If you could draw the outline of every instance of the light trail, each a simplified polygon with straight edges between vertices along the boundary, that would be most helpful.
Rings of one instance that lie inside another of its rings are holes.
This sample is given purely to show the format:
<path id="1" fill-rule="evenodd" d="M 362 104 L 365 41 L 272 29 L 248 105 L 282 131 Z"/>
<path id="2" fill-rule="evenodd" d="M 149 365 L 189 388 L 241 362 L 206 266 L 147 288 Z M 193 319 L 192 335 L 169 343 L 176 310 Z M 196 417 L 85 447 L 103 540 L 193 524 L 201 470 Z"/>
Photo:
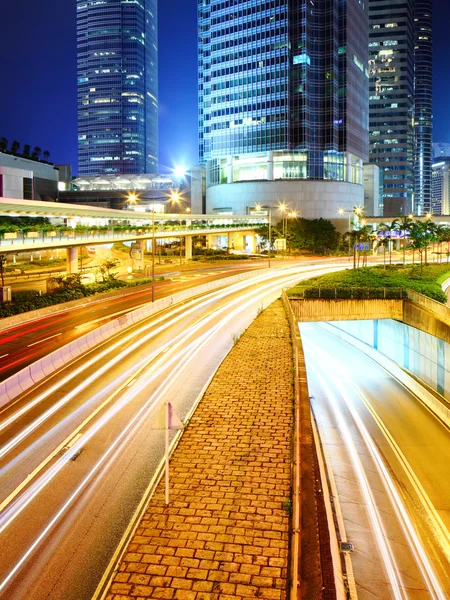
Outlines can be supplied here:
<path id="1" fill-rule="evenodd" d="M 200 302 L 194 299 L 184 304 L 176 305 L 171 309 L 174 314 L 181 313 L 169 320 L 171 315 L 163 315 L 140 327 L 129 334 L 122 337 L 89 360 L 85 361 L 76 369 L 72 371 L 62 379 L 0 423 L 0 432 L 5 429 L 60 388 L 85 371 L 114 350 L 137 337 L 137 341 L 131 346 L 117 354 L 100 368 L 92 375 L 79 384 L 74 390 L 60 400 L 34 421 L 25 428 L 0 449 L 0 459 L 6 455 L 38 427 L 63 407 L 74 397 L 85 389 L 116 364 L 125 358 L 128 354 L 158 335 L 187 316 L 197 311 L 204 306 L 237 292 L 246 287 L 253 287 L 254 282 L 258 283 L 262 280 L 268 280 L 264 275 L 238 283 L 223 290 L 216 291 Z M 163 326 L 153 329 L 157 325 L 162 322 L 166 322 Z M 308 275 L 295 275 L 300 280 Z M 149 334 L 143 335 L 148 329 L 152 329 Z M 327 268 L 323 270 L 329 271 L 331 269 Z M 273 276 L 279 278 L 279 274 Z M 161 350 L 166 346 L 171 344 L 167 343 Z M 316 266 L 310 268 L 315 270 Z M 151 360 L 155 359 L 153 354 Z"/>
<path id="2" fill-rule="evenodd" d="M 324 351 L 316 344 L 308 340 L 303 342 L 313 350 L 307 360 L 312 362 L 312 369 L 330 400 L 329 404 L 334 413 L 350 456 L 369 510 L 369 514 L 383 561 L 391 586 L 394 580 L 399 591 L 404 588 L 398 568 L 390 559 L 392 551 L 386 554 L 384 540 L 386 536 L 376 506 L 368 503 L 369 496 L 365 493 L 368 483 L 355 446 L 351 438 L 351 433 L 342 413 L 338 408 L 336 397 L 320 374 L 320 366 L 315 356 L 325 358 L 328 369 L 328 374 L 336 386 L 374 462 L 409 547 L 428 590 L 434 599 L 443 600 L 447 597 L 443 590 L 415 529 L 405 506 L 386 466 L 372 438 L 357 411 L 347 392 L 346 385 L 350 384 L 359 395 L 358 388 L 346 373 L 341 364 Z M 382 423 L 378 415 L 374 422 L 379 426 L 385 438 L 398 457 L 401 455 L 397 453 L 391 434 L 386 435 L 387 429 Z M 399 461 L 410 481 L 413 470 L 405 459 Z M 434 506 L 430 515 L 430 499 L 426 505 L 418 494 L 429 518 L 436 512 Z M 375 412 L 372 406 L 370 413 L 374 418 Z M 371 502 L 374 502 L 372 495 L 369 488 Z"/>
<path id="3" fill-rule="evenodd" d="M 352 440 L 352 435 L 348 426 L 342 414 L 337 407 L 338 402 L 336 397 L 327 383 L 320 373 L 320 366 L 315 361 L 310 367 L 316 376 L 330 401 L 329 403 L 337 420 L 340 431 L 344 440 L 356 475 L 359 483 L 361 492 L 364 498 L 368 514 L 379 550 L 395 600 L 407 600 L 401 580 L 400 571 L 390 548 L 386 541 L 388 539 L 369 484 L 355 445 Z"/>
<path id="4" fill-rule="evenodd" d="M 119 444 L 124 442 L 126 437 L 132 434 L 134 427 L 140 426 L 140 422 L 147 419 L 163 401 L 164 396 L 174 384 L 173 378 L 166 378 L 121 431 L 102 456 L 38 536 L 0 584 L 0 591 L 4 589 L 58 521 L 75 500 L 95 474 L 115 450 L 119 452 Z M 255 296 L 260 297 L 263 290 L 271 293 L 273 285 L 270 283 L 262 288 L 246 293 L 247 300 L 243 303 L 241 297 L 236 299 L 233 304 L 239 303 L 238 307 L 231 311 L 217 323 L 187 346 L 182 348 L 178 354 L 174 353 L 172 357 L 166 360 L 170 365 L 174 365 L 173 376 L 177 376 L 192 363 L 195 357 L 213 338 L 218 332 L 241 312 L 245 310 L 255 302 Z M 20 513 L 61 469 L 74 454 L 83 446 L 116 414 L 120 411 L 134 393 L 131 387 L 122 400 L 109 409 L 108 413 L 87 432 L 83 434 L 83 438 L 75 442 L 59 463 L 59 469 L 56 464 L 50 480 L 50 472 L 41 477 L 42 481 L 39 489 L 34 488 L 32 498 L 28 497 L 26 503 L 22 503 Z M 14 520 L 10 518 L 7 522 L 2 524 L 1 532 Z M 284 281 L 285 284 L 298 279 L 297 274 Z M 154 379 L 159 375 L 154 373 L 149 377 L 145 378 L 145 385 L 149 379 Z M 142 378 L 136 382 L 135 386 L 142 388 Z M 161 368 L 161 373 L 168 368 L 165 363 Z M 201 323 L 198 327 L 205 325 Z M 229 306 L 222 309 L 229 309 Z"/>
<path id="5" fill-rule="evenodd" d="M 141 361 L 139 365 L 132 368 L 128 372 L 132 373 L 125 383 L 108 398 L 92 413 L 64 440 L 59 445 L 23 482 L 16 487 L 0 505 L 0 509 L 4 510 L 17 496 L 26 486 L 56 455 L 63 447 L 70 443 L 73 436 L 76 435 L 116 397 L 120 391 L 129 386 L 132 379 L 136 378 L 137 374 L 145 369 L 148 365 L 156 356 L 164 354 L 159 361 L 162 365 L 156 373 L 150 377 L 146 377 L 145 385 L 147 385 L 156 377 L 160 375 L 166 368 L 172 364 L 173 360 L 167 361 L 167 352 L 173 352 L 191 336 L 220 314 L 224 312 L 228 312 L 231 307 L 239 303 L 242 307 L 238 311 L 242 310 L 247 305 L 242 303 L 243 299 L 249 298 L 251 303 L 254 297 L 259 295 L 266 290 L 270 291 L 273 283 L 269 283 L 264 286 L 257 289 L 247 292 L 244 296 L 240 296 L 222 307 L 205 316 L 199 321 L 177 336 L 165 344 L 151 355 L 151 358 L 147 358 Z M 23 435 L 23 432 L 17 436 L 9 443 L 11 444 Z M 68 395 L 71 399 L 75 393 L 78 393 L 77 388 Z M 286 283 L 295 277 L 296 281 L 298 276 L 291 276 Z M 98 370 L 92 377 L 98 378 Z M 228 316 L 223 323 L 229 322 Z M 123 352 L 129 353 L 131 348 Z M 139 380 L 140 388 L 143 382 Z M 0 526 L 0 533 L 4 530 Z M 64 398 L 60 401 L 69 401 Z M 10 449 L 12 448 L 5 448 L 5 452 Z M 155 370 L 157 365 L 152 368 Z"/>

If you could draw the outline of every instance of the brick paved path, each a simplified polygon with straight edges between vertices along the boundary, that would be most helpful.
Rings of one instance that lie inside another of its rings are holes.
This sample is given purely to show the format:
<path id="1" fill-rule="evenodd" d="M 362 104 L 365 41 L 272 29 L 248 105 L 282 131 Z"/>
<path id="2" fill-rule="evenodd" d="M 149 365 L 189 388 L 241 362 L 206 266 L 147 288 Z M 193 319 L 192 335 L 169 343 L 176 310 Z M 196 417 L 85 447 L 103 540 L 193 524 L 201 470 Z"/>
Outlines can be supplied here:
<path id="1" fill-rule="evenodd" d="M 107 595 L 107 600 L 125 600 L 148 598 L 162 598 L 178 600 L 236 600 L 246 598 L 282 600 L 286 598 L 289 513 L 285 509 L 290 493 L 290 450 L 293 416 L 292 351 L 289 327 L 281 301 L 277 301 L 260 315 L 244 334 L 222 364 L 194 414 L 171 460 L 171 503 L 167 509 L 164 505 L 164 481 L 159 485 L 130 543 Z"/>

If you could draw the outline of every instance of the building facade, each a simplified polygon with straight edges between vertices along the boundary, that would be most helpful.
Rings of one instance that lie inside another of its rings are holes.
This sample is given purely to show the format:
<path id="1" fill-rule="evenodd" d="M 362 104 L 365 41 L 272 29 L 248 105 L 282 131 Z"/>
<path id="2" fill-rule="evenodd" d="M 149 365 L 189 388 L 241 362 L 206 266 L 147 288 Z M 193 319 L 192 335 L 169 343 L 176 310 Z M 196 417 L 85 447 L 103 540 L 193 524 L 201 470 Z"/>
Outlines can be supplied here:
<path id="1" fill-rule="evenodd" d="M 432 165 L 432 211 L 431 209 L 432 214 L 442 215 L 446 215 L 450 214 L 450 157 L 442 157 L 442 160 Z"/>
<path id="2" fill-rule="evenodd" d="M 57 201 L 58 197 L 58 189 L 60 177 L 60 173 L 58 168 L 51 164 L 41 162 L 6 153 L 0 152 L 0 197 L 30 200 Z"/>
<path id="3" fill-rule="evenodd" d="M 384 214 L 388 216 L 411 213 L 422 214 L 431 209 L 432 120 L 432 0 L 369 0 L 370 129 L 370 162 L 377 164 L 383 172 L 383 196 Z"/>
<path id="4" fill-rule="evenodd" d="M 367 5 L 359 0 L 269 0 L 257 3 L 250 1 L 198 0 L 199 46 L 199 143 L 200 159 L 206 166 L 206 207 L 208 212 L 225 209 L 226 197 L 239 199 L 239 212 L 250 210 L 255 202 L 272 205 L 287 199 L 304 216 L 337 216 L 338 203 L 355 201 L 361 206 L 363 202 L 362 178 L 363 163 L 368 157 L 368 49 L 367 36 L 368 16 Z M 319 190 L 325 191 L 330 203 L 322 201 Z M 337 197 L 331 200 L 334 189 Z"/>
<path id="5" fill-rule="evenodd" d="M 432 115 L 433 111 L 432 100 L 432 0 L 415 0 L 415 14 L 414 18 L 415 34 L 415 81 L 414 100 L 415 104 L 414 117 L 414 130 L 415 150 L 414 173 L 414 213 L 423 214 L 430 212 L 432 208 L 432 173 L 433 153 L 432 142 L 433 128 Z"/>
<path id="6" fill-rule="evenodd" d="M 142 0 L 135 2 L 120 0 L 104 0 L 100 2 L 89 0 L 77 0 L 77 55 L 78 89 L 78 175 L 156 173 L 158 169 L 158 133 L 157 124 L 158 110 L 157 63 L 157 0 Z"/>

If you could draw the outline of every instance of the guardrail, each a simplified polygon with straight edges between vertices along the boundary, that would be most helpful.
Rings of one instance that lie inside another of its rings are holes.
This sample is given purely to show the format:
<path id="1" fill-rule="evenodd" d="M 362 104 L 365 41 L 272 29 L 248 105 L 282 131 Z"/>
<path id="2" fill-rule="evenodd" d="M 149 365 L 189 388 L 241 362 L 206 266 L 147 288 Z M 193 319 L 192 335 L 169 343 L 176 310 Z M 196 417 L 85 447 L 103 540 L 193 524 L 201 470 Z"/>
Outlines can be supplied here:
<path id="1" fill-rule="evenodd" d="M 293 299 L 356 299 L 401 299 L 407 294 L 402 288 L 358 287 L 310 287 L 303 289 L 303 295 L 289 296 Z"/>
<path id="2" fill-rule="evenodd" d="M 234 283 L 262 275 L 260 270 L 242 273 L 225 279 L 221 279 L 198 286 L 161 299 L 129 312 L 112 321 L 65 345 L 28 366 L 4 381 L 0 383 L 0 407 L 5 405 L 27 390 L 59 369 L 125 329 L 174 304 L 211 290 L 217 289 L 227 284 Z"/>
<path id="3" fill-rule="evenodd" d="M 450 321 L 450 308 L 440 302 L 436 301 L 413 290 L 407 288 L 406 292 L 407 298 L 411 301 L 428 310 L 446 321 Z"/>

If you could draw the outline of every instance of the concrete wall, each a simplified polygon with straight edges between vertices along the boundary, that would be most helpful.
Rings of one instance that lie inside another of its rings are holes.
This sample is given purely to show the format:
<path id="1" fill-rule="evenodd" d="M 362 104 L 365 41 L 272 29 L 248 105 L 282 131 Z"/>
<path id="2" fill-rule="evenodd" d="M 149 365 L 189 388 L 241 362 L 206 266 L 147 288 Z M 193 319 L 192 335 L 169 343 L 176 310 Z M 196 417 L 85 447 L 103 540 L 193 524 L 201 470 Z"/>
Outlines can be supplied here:
<path id="1" fill-rule="evenodd" d="M 386 300 L 378 299 L 368 300 L 350 299 L 346 300 L 308 299 L 290 299 L 290 303 L 293 311 L 298 321 L 308 322 L 362 319 L 402 319 L 403 315 L 403 299 Z"/>
<path id="2" fill-rule="evenodd" d="M 217 185 L 208 187 L 206 191 L 206 212 L 210 214 L 225 209 L 231 210 L 235 214 L 246 214 L 257 204 L 276 207 L 282 202 L 288 205 L 290 210 L 298 211 L 298 216 L 309 219 L 326 218 L 334 222 L 340 231 L 346 231 L 348 227 L 348 215 L 338 216 L 338 209 L 342 208 L 352 210 L 354 206 L 364 206 L 364 189 L 362 185 L 343 182 L 328 181 L 278 180 L 275 181 L 251 181 Z M 281 214 L 274 210 L 274 220 L 281 218 Z"/>
<path id="3" fill-rule="evenodd" d="M 20 169 L 14 169 L 2 166 L 0 166 L 0 173 L 3 177 L 3 197 L 18 199 L 23 199 L 23 179 L 28 178 L 32 179 L 33 175 L 32 171 Z"/>
<path id="4" fill-rule="evenodd" d="M 51 165 L 3 153 L 0 152 L 0 173 L 3 177 L 3 197 L 19 199 L 23 199 L 24 195 L 23 190 L 23 179 L 28 178 L 33 180 L 34 199 L 41 200 L 53 200 L 57 198 L 58 194 L 58 187 L 59 171 Z"/>
<path id="5" fill-rule="evenodd" d="M 377 320 L 373 321 L 342 321 L 329 324 L 348 333 L 379 351 L 395 362 L 415 375 L 450 401 L 450 344 L 441 339 L 400 322 L 389 320 Z"/>

